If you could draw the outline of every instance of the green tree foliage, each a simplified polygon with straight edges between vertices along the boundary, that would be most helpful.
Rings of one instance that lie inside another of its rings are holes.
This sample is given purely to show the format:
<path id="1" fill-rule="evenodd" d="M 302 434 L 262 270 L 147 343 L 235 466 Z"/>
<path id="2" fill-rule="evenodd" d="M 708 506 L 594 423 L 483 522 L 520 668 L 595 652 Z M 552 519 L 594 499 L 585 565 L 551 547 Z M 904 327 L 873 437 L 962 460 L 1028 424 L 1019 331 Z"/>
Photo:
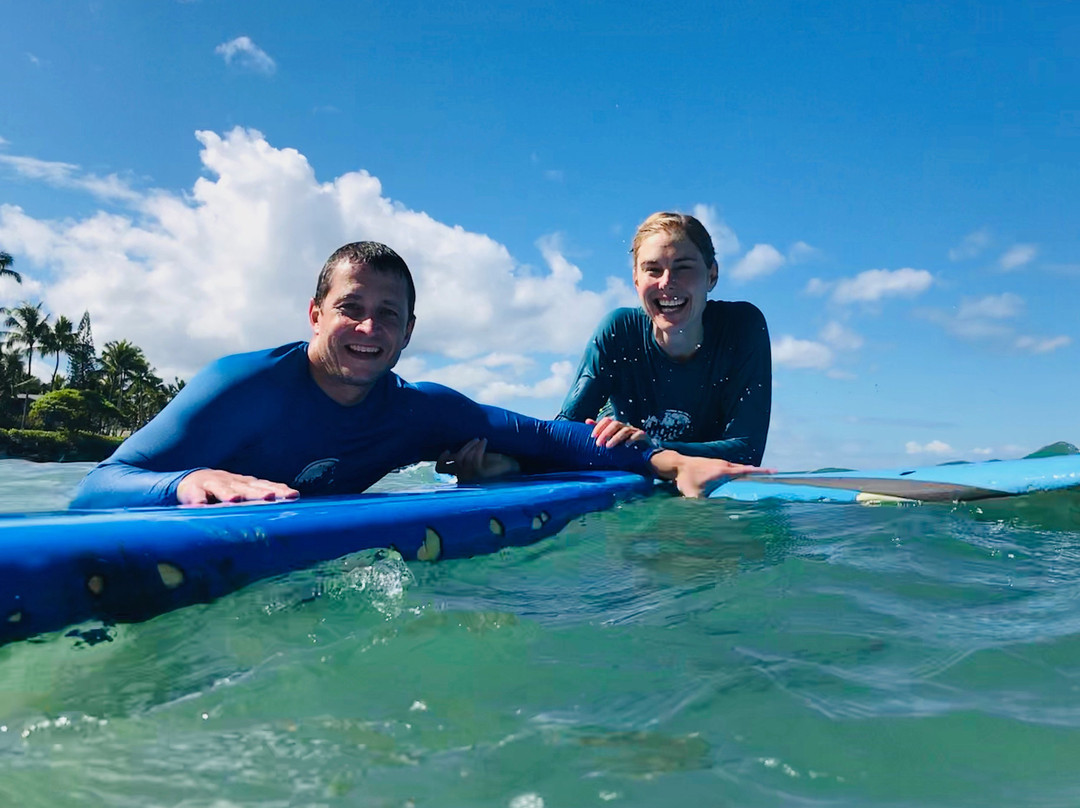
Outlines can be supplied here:
<path id="1" fill-rule="evenodd" d="M 121 436 L 144 426 L 185 384 L 178 378 L 168 385 L 158 377 L 141 349 L 126 339 L 107 342 L 99 359 L 95 352 L 89 312 L 84 312 L 77 330 L 66 316 L 60 315 L 52 326 L 40 303 L 23 303 L 12 309 L 0 309 L 6 331 L 0 332 L 0 428 L 18 425 L 19 429 L 4 432 L 9 451 L 36 453 L 44 457 L 62 450 L 63 457 L 93 455 L 114 445 L 116 438 L 102 438 L 101 433 Z M 56 356 L 49 387 L 32 373 L 34 352 L 42 356 Z M 0 252 L 0 277 L 10 273 L 10 256 Z M 68 358 L 68 379 L 58 373 L 62 354 Z M 31 426 L 43 431 L 33 440 L 24 429 L 28 419 Z M 28 411 L 29 398 L 36 399 Z"/>
<path id="2" fill-rule="evenodd" d="M 78 389 L 88 389 L 92 387 L 97 366 L 95 350 L 92 333 L 89 312 L 84 312 L 75 335 L 75 345 L 67 353 L 69 362 L 68 367 L 68 386 Z"/>
<path id="3" fill-rule="evenodd" d="M 41 311 L 42 303 L 32 304 L 25 302 L 11 310 L 3 310 L 7 315 L 4 324 L 9 330 L 7 334 L 7 344 L 14 346 L 24 345 L 27 361 L 27 376 L 32 375 L 32 359 L 35 346 L 39 345 L 51 330 L 47 322 L 48 316 Z"/>
<path id="4" fill-rule="evenodd" d="M 52 355 L 56 357 L 50 388 L 56 389 L 61 354 L 69 357 L 78 345 L 73 323 L 65 315 L 59 315 L 52 327 L 43 337 L 39 350 L 43 356 Z"/>
<path id="5" fill-rule="evenodd" d="M 71 432 L 90 429 L 93 421 L 92 403 L 89 398 L 95 394 L 69 388 L 49 392 L 38 398 L 30 408 L 28 423 L 29 427 L 56 431 Z"/>
<path id="6" fill-rule="evenodd" d="M 17 283 L 22 284 L 22 279 L 21 274 L 11 268 L 14 263 L 14 258 L 7 252 L 0 251 L 0 277 L 12 277 Z"/>

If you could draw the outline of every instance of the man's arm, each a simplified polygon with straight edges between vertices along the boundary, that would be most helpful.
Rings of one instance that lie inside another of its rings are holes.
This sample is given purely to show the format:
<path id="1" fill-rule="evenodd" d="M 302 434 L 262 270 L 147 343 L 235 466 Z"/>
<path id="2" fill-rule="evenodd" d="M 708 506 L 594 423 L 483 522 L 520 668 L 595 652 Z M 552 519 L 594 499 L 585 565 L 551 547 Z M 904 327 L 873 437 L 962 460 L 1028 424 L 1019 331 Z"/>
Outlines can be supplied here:
<path id="1" fill-rule="evenodd" d="M 296 496 L 292 488 L 277 483 L 245 477 L 215 468 L 258 429 L 258 410 L 235 383 L 235 365 L 222 359 L 199 374 L 149 423 L 123 443 L 111 457 L 92 470 L 79 485 L 70 508 L 105 508 L 151 506 Z"/>
<path id="2" fill-rule="evenodd" d="M 713 483 L 759 471 L 756 467 L 711 458 L 687 457 L 670 450 L 660 450 L 643 443 L 626 443 L 612 447 L 597 446 L 590 425 L 567 421 L 543 421 L 496 407 L 480 405 L 453 390 L 435 384 L 419 384 L 424 394 L 424 406 L 430 409 L 431 417 L 421 421 L 431 425 L 430 439 L 435 446 L 457 445 L 475 437 L 486 439 L 489 450 L 517 458 L 526 471 L 557 471 L 587 469 L 623 470 L 674 481 L 681 492 L 688 496 L 702 496 Z"/>

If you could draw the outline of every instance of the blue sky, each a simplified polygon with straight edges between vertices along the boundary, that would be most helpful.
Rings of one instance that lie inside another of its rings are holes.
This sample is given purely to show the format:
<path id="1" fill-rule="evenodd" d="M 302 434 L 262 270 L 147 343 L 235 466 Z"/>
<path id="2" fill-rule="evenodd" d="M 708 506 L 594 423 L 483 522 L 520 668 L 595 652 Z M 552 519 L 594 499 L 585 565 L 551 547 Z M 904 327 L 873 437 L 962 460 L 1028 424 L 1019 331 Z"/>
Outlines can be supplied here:
<path id="1" fill-rule="evenodd" d="M 188 377 L 215 356 L 306 337 L 306 302 L 322 259 L 344 241 L 367 238 L 388 242 L 404 255 L 418 276 L 418 326 L 399 371 L 407 378 L 440 380 L 487 401 L 544 417 L 556 413 L 585 341 L 604 310 L 634 302 L 627 251 L 636 224 L 656 209 L 696 211 L 709 226 L 723 263 L 714 298 L 752 300 L 768 317 L 774 350 L 774 419 L 765 461 L 780 468 L 889 466 L 1019 455 L 1056 440 L 1077 441 L 1077 295 L 1080 271 L 1080 9 L 1069 3 L 679 3 L 395 3 L 146 2 L 105 0 L 21 3 L 6 0 L 0 28 L 0 248 L 13 254 L 25 284 L 0 283 L 0 306 L 42 299 L 48 311 L 76 320 L 89 308 L 97 342 L 127 338 L 142 346 L 161 375 Z"/>

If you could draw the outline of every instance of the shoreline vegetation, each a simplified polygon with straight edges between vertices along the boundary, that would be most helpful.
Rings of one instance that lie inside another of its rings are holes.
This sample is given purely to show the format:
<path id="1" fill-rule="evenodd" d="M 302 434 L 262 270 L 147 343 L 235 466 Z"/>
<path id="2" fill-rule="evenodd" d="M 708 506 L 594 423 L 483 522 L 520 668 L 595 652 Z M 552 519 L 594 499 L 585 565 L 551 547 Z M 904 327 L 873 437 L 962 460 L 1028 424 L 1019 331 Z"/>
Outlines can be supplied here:
<path id="1" fill-rule="evenodd" d="M 141 349 L 126 339 L 107 342 L 99 355 L 94 346 L 89 312 L 84 312 L 78 326 L 61 314 L 53 322 L 41 303 L 23 302 L 11 308 L 0 307 L 0 458 L 16 458 L 46 462 L 100 461 L 108 457 L 124 438 L 151 420 L 186 383 L 178 377 L 168 384 L 158 377 Z M 13 256 L 0 250 L 0 281 L 6 278 L 22 284 L 22 276 L 13 269 Z M 32 373 L 35 357 L 45 361 L 53 357 L 50 377 L 45 381 Z M 61 358 L 67 358 L 67 375 L 59 373 Z"/>

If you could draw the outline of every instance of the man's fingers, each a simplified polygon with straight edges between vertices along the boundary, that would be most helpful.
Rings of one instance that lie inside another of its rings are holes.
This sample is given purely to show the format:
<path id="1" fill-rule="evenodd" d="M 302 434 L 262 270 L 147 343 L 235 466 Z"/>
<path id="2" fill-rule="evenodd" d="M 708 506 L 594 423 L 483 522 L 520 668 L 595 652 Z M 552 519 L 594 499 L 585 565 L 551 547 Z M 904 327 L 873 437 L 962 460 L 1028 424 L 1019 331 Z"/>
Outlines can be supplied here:
<path id="1" fill-rule="evenodd" d="M 239 475 L 219 470 L 207 470 L 194 472 L 183 479 L 177 489 L 177 500 L 183 504 L 206 504 L 214 502 L 233 502 L 259 500 L 291 499 L 298 496 L 299 492 L 287 485 L 249 476 Z"/>

